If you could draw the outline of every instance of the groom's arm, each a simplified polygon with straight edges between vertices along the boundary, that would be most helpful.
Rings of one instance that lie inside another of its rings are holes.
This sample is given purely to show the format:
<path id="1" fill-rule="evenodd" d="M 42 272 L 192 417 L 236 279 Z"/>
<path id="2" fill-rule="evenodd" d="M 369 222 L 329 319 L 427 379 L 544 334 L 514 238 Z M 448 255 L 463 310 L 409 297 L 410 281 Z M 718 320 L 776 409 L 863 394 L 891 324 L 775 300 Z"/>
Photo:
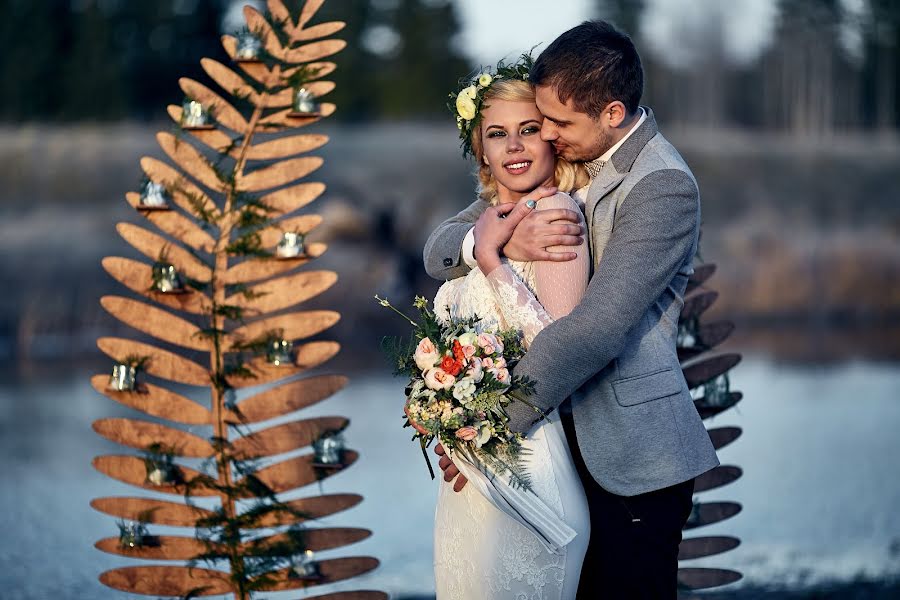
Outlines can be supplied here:
<path id="1" fill-rule="evenodd" d="M 551 324 L 535 338 L 529 350 L 516 367 L 513 375 L 526 376 L 535 382 L 535 391 L 526 400 L 548 413 L 619 355 L 626 343 L 628 334 L 668 286 L 694 245 L 699 220 L 699 195 L 695 182 L 686 172 L 672 169 L 651 173 L 635 185 L 617 211 L 614 231 L 582 301 L 570 314 Z M 522 402 L 514 402 L 508 408 L 511 429 L 526 433 L 539 418 L 534 409 Z"/>
<path id="2" fill-rule="evenodd" d="M 487 202 L 479 199 L 455 216 L 445 221 L 429 236 L 423 251 L 423 256 L 426 272 L 432 277 L 441 281 L 453 279 L 464 276 L 469 272 L 470 267 L 462 258 L 461 250 L 464 239 L 479 217 L 488 206 Z"/>

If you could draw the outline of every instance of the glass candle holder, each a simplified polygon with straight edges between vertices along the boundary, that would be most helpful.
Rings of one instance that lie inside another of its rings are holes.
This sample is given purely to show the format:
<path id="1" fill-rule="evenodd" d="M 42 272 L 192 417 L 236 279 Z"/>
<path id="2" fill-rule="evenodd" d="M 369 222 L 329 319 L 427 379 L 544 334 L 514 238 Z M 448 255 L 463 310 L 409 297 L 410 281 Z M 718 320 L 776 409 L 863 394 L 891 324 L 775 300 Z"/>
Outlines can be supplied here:
<path id="1" fill-rule="evenodd" d="M 311 91 L 302 87 L 294 89 L 292 108 L 295 114 L 318 114 L 319 106 L 315 99 L 315 97 Z"/>
<path id="2" fill-rule="evenodd" d="M 146 481 L 155 486 L 161 486 L 176 483 L 177 480 L 175 467 L 170 456 L 162 456 L 145 459 L 146 477 Z"/>
<path id="3" fill-rule="evenodd" d="M 299 256 L 304 253 L 304 235 L 294 232 L 284 232 L 276 248 L 276 256 L 284 258 L 291 258 Z"/>
<path id="4" fill-rule="evenodd" d="M 338 465 L 342 463 L 345 446 L 343 438 L 340 433 L 326 433 L 313 442 L 314 458 L 314 462 L 318 464 L 331 465 Z"/>
<path id="5" fill-rule="evenodd" d="M 277 366 L 292 364 L 293 360 L 291 355 L 292 345 L 290 341 L 278 339 L 270 342 L 267 349 L 267 363 Z"/>
<path id="6" fill-rule="evenodd" d="M 728 378 L 726 374 L 722 374 L 711 381 L 703 385 L 703 394 L 702 398 L 705 405 L 711 407 L 722 407 L 728 405 L 730 398 L 729 389 L 730 387 Z"/>
<path id="7" fill-rule="evenodd" d="M 290 573 L 292 578 L 314 578 L 320 575 L 318 562 L 314 558 L 314 552 L 310 550 L 306 550 L 303 554 L 293 560 L 293 562 Z"/>
<path id="8" fill-rule="evenodd" d="M 183 104 L 183 110 L 181 123 L 184 128 L 202 128 L 211 126 L 211 121 L 209 111 L 198 101 L 186 99 Z"/>
<path id="9" fill-rule="evenodd" d="M 136 388 L 136 378 L 137 370 L 134 366 L 123 363 L 116 363 L 113 367 L 108 386 L 108 388 L 117 391 L 134 391 Z"/>
<path id="10" fill-rule="evenodd" d="M 143 206 L 156 208 L 159 207 L 166 207 L 169 203 L 169 199 L 167 190 L 162 184 L 148 180 L 142 187 L 140 198 L 140 204 Z"/>
<path id="11" fill-rule="evenodd" d="M 260 60 L 262 48 L 262 42 L 257 36 L 249 32 L 244 31 L 237 34 L 237 43 L 235 56 L 238 61 L 256 61 Z"/>
<path id="12" fill-rule="evenodd" d="M 139 548 L 143 547 L 148 536 L 148 530 L 142 523 L 132 522 L 118 522 L 119 532 L 119 545 L 123 548 Z"/>
<path id="13" fill-rule="evenodd" d="M 153 284 L 152 289 L 159 292 L 166 293 L 170 293 L 183 291 L 184 287 L 179 275 L 177 271 L 173 265 L 166 263 L 158 263 L 153 266 L 152 271 Z"/>

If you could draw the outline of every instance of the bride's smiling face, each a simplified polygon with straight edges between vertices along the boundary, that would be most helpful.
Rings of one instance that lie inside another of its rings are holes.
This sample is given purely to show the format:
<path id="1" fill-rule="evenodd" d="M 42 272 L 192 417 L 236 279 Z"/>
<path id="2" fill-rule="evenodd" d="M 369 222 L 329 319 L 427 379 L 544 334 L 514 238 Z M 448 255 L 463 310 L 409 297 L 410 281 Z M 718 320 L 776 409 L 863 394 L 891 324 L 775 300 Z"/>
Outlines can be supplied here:
<path id="1" fill-rule="evenodd" d="M 555 167 L 555 156 L 552 145 L 540 139 L 540 131 L 543 118 L 534 102 L 491 99 L 485 101 L 485 106 L 482 110 L 480 123 L 484 158 L 498 184 L 498 194 L 501 202 L 516 201 L 542 184 L 552 183 Z"/>

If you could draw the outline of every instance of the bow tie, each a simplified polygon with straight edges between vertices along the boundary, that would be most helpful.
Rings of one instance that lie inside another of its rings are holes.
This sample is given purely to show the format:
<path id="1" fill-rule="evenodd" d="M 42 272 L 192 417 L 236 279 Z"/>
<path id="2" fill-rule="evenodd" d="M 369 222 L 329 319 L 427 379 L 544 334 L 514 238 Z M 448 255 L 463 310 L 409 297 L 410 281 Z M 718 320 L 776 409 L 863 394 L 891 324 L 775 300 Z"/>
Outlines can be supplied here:
<path id="1" fill-rule="evenodd" d="M 585 166 L 590 176 L 591 180 L 595 179 L 598 175 L 600 171 L 605 164 L 605 162 L 598 159 L 585 163 Z"/>

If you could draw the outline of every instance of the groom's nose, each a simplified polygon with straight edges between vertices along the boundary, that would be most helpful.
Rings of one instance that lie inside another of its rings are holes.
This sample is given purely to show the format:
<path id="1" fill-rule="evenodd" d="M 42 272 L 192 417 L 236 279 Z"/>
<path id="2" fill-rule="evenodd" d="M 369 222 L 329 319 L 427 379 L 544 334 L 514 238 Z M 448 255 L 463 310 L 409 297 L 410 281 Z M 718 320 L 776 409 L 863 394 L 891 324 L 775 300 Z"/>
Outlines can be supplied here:
<path id="1" fill-rule="evenodd" d="M 556 126 L 547 118 L 543 119 L 540 131 L 540 137 L 542 141 L 549 142 L 555 141 L 559 136 Z"/>

